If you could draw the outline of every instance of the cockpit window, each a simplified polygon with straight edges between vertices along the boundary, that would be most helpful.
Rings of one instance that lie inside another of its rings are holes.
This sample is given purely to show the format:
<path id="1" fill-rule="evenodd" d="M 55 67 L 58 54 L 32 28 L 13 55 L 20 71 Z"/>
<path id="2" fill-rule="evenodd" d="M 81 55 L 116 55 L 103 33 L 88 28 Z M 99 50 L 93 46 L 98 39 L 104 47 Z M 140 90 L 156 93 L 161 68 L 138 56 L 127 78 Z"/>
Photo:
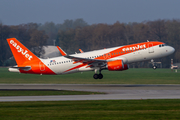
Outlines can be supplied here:
<path id="1" fill-rule="evenodd" d="M 158 46 L 160 47 L 168 46 L 165 44 L 161 44 L 161 45 Z"/>

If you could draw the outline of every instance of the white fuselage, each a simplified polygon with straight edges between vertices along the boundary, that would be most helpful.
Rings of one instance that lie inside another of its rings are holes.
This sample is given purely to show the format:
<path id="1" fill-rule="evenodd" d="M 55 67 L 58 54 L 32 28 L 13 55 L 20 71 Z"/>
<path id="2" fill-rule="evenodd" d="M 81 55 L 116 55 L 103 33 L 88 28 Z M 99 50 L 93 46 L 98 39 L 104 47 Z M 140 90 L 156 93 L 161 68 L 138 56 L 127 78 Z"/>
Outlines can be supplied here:
<path id="1" fill-rule="evenodd" d="M 142 61 L 149 60 L 157 58 L 160 58 L 171 54 L 175 51 L 173 47 L 164 45 L 160 47 L 160 45 L 157 45 L 152 47 L 148 48 L 145 48 L 137 50 L 133 50 L 125 51 L 126 54 L 122 54 L 122 51 L 118 52 L 112 52 L 113 51 L 124 46 L 110 48 L 106 49 L 98 50 L 87 52 L 76 54 L 70 55 L 72 56 L 82 58 L 91 59 L 95 59 L 98 57 L 110 52 L 112 53 L 102 57 L 108 61 L 119 60 L 123 60 L 124 64 L 127 64 Z M 72 59 L 67 58 L 63 56 L 59 57 L 57 57 L 46 59 L 41 59 L 42 62 L 54 72 L 57 74 L 64 74 L 77 72 L 93 70 L 96 68 L 89 67 L 85 66 L 77 67 L 83 64 L 79 62 L 75 63 L 74 62 Z M 42 65 L 42 70 L 46 69 L 43 66 Z M 116 57 L 112 57 L 115 53 Z"/>

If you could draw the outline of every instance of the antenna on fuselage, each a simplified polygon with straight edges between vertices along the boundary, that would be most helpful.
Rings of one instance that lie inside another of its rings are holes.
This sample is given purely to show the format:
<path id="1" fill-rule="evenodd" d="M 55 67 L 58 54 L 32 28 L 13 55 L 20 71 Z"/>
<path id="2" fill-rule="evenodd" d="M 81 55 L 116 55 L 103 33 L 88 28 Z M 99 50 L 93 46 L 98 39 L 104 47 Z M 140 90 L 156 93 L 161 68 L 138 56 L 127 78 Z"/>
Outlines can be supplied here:
<path id="1" fill-rule="evenodd" d="M 149 40 L 146 41 L 149 42 Z"/>

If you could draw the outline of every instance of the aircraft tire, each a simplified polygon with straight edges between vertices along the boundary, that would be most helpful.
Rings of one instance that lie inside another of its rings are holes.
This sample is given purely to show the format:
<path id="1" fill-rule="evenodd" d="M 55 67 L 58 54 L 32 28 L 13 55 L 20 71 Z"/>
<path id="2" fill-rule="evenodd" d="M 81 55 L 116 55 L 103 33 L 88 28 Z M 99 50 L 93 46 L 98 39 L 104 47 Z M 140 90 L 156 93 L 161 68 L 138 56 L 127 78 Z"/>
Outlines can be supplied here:
<path id="1" fill-rule="evenodd" d="M 98 74 L 94 74 L 93 77 L 94 79 L 98 79 L 99 77 L 99 75 Z"/>
<path id="2" fill-rule="evenodd" d="M 153 66 L 154 71 L 157 67 L 158 66 Z"/>
<path id="3" fill-rule="evenodd" d="M 98 75 L 100 80 L 101 79 L 103 78 L 103 75 L 101 74 Z"/>

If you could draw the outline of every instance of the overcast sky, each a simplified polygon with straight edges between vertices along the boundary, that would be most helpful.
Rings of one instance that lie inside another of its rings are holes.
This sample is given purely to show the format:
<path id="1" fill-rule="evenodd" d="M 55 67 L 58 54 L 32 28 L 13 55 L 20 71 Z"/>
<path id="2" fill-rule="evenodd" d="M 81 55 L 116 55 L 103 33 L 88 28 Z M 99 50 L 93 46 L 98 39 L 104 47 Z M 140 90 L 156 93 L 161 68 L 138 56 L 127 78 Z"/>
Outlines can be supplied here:
<path id="1" fill-rule="evenodd" d="M 72 19 L 74 20 L 78 18 L 83 18 L 88 24 L 92 24 L 103 23 L 112 24 L 117 21 L 126 23 L 131 22 L 142 22 L 146 20 L 169 19 L 180 19 L 180 0 L 0 0 L 0 20 L 3 24 L 8 25 L 15 25 L 33 22 L 36 23 L 43 23 L 47 22 L 62 23 L 67 19 Z"/>

